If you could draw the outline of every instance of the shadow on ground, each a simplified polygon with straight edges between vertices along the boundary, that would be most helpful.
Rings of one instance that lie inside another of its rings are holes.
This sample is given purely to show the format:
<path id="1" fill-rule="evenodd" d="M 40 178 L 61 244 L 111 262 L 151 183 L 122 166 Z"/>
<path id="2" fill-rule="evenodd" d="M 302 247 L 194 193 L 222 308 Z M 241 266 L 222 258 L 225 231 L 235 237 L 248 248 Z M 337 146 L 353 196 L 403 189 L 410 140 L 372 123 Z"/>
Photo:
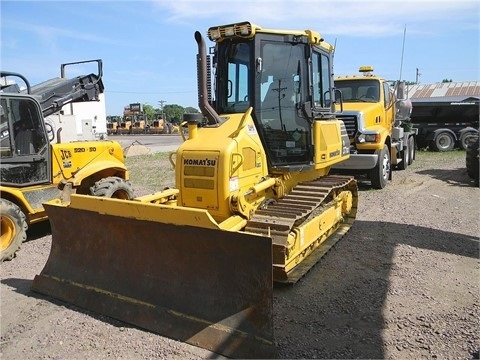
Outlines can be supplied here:
<path id="1" fill-rule="evenodd" d="M 417 226 L 380 222 L 356 221 L 352 230 L 299 282 L 292 286 L 276 286 L 274 294 L 274 312 L 275 336 L 279 351 L 279 358 L 330 358 L 334 359 L 355 358 L 385 358 L 382 332 L 386 327 L 383 312 L 389 287 L 389 278 L 393 267 L 399 267 L 393 261 L 394 250 L 397 245 L 404 244 L 417 248 L 432 250 L 477 259 L 479 252 L 479 242 L 478 238 Z"/>
<path id="2" fill-rule="evenodd" d="M 274 322 L 275 340 L 279 358 L 385 358 L 382 330 L 386 327 L 383 312 L 389 285 L 389 279 L 392 267 L 397 266 L 393 261 L 394 249 L 399 244 L 472 258 L 478 258 L 479 250 L 478 238 L 417 226 L 380 222 L 357 221 L 354 226 L 356 231 L 348 233 L 306 276 L 293 286 L 274 286 Z M 32 280 L 27 279 L 8 278 L 1 281 L 23 295 L 47 300 L 54 304 L 64 306 L 62 302 L 34 293 L 30 290 Z M 122 322 L 68 305 L 67 307 L 118 327 L 126 327 Z"/>

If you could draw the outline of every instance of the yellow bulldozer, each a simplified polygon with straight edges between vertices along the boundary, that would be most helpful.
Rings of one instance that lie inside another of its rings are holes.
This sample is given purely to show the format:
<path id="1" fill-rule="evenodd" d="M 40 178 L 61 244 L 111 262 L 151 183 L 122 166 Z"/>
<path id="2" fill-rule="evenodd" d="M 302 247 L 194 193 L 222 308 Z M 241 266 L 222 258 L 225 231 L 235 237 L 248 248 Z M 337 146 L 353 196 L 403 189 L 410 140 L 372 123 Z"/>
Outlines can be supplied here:
<path id="1" fill-rule="evenodd" d="M 1 262 L 13 259 L 27 237 L 27 230 L 29 226 L 47 219 L 47 214 L 41 203 L 63 196 L 59 186 L 68 191 L 89 195 L 113 197 L 126 199 L 133 198 L 134 192 L 128 180 L 129 175 L 124 162 L 124 155 L 120 144 L 112 141 L 83 141 L 65 142 L 61 141 L 61 127 L 55 134 L 45 121 L 45 117 L 59 112 L 65 105 L 79 102 L 96 101 L 104 89 L 102 79 L 102 61 L 98 59 L 65 64 L 61 64 L 61 77 L 48 80 L 32 87 L 22 74 L 5 71 L 0 72 L 1 81 L 0 106 L 0 191 L 1 195 L 0 204 L 1 219 L 0 258 Z M 98 72 L 67 79 L 65 72 L 66 66 L 96 62 Z"/>
<path id="2" fill-rule="evenodd" d="M 130 200 L 111 199 L 73 194 L 66 200 L 56 200 L 45 204 L 52 227 L 52 250 L 45 267 L 33 282 L 33 290 L 96 312 L 113 317 L 151 331 L 231 357 L 275 357 L 273 326 L 273 282 L 292 283 L 298 281 L 351 226 L 355 219 L 357 206 L 357 184 L 352 176 L 331 176 L 330 166 L 349 158 L 349 140 L 343 122 L 335 117 L 335 102 L 332 73 L 333 48 L 315 30 L 295 31 L 265 29 L 249 22 L 210 27 L 207 37 L 215 44 L 208 57 L 204 37 L 197 31 L 194 36 L 198 46 L 197 64 L 200 114 L 184 114 L 189 136 L 170 157 L 175 173 L 176 187 Z M 90 224 L 79 233 L 78 228 L 86 223 Z"/>

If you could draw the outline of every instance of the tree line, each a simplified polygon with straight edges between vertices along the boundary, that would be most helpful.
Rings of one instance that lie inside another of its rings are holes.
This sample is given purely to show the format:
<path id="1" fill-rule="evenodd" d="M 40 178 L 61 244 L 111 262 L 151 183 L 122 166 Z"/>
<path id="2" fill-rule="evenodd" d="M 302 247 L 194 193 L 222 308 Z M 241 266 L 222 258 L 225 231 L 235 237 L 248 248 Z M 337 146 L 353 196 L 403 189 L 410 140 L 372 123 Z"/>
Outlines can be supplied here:
<path id="1" fill-rule="evenodd" d="M 154 108 L 153 106 L 148 104 L 143 104 L 143 111 L 134 114 L 133 117 L 141 118 L 143 120 L 152 121 L 156 119 L 161 118 L 173 124 L 180 124 L 183 120 L 183 113 L 199 113 L 198 109 L 191 107 L 187 107 L 185 108 L 179 105 L 175 104 L 171 104 L 165 105 L 162 109 L 158 108 Z M 107 121 L 118 121 L 122 117 L 114 116 L 107 116 Z"/>

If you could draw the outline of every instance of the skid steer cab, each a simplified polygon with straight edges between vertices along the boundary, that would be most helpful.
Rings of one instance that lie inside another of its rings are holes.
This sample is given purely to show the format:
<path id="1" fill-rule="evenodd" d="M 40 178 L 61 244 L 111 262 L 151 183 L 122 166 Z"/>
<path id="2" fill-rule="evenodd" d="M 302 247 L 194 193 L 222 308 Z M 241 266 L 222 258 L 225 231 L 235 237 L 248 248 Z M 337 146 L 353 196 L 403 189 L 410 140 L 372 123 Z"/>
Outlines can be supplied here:
<path id="1" fill-rule="evenodd" d="M 330 167 L 349 158 L 349 139 L 343 122 L 335 117 L 332 70 L 333 48 L 314 30 L 297 31 L 265 29 L 249 22 L 211 27 L 207 36 L 213 44 L 208 56 L 204 37 L 197 31 L 194 36 L 198 46 L 197 63 L 200 114 L 185 114 L 184 119 L 188 127 L 188 137 L 170 157 L 175 170 L 175 188 L 128 200 L 109 199 L 73 194 L 69 202 L 53 201 L 45 205 L 52 224 L 52 250 L 44 270 L 34 278 L 33 290 L 164 335 L 231 357 L 269 358 L 275 356 L 273 329 L 273 282 L 295 283 L 349 230 L 355 219 L 357 206 L 357 186 L 353 176 L 331 176 Z M 75 228 L 86 222 L 92 225 L 80 234 Z"/>
<path id="2" fill-rule="evenodd" d="M 13 259 L 27 237 L 27 230 L 30 225 L 48 219 L 43 203 L 50 200 L 65 197 L 72 193 L 127 199 L 133 198 L 133 189 L 128 180 L 129 175 L 124 162 L 123 150 L 118 143 L 110 141 L 100 141 L 57 143 L 50 144 L 49 132 L 44 121 L 44 111 L 37 97 L 29 93 L 30 87 L 27 81 L 27 93 L 12 90 L 12 85 L 7 89 L 2 89 L 0 100 L 0 155 L 1 165 L 0 172 L 1 180 L 0 185 L 1 197 L 0 201 L 1 223 L 1 261 Z M 75 98 L 70 92 L 81 92 L 78 87 L 60 95 Z M 2 76 L 6 75 L 11 76 L 16 73 L 2 72 Z M 83 102 L 90 98 L 82 94 Z M 82 86 L 90 87 L 91 83 L 86 82 Z"/>

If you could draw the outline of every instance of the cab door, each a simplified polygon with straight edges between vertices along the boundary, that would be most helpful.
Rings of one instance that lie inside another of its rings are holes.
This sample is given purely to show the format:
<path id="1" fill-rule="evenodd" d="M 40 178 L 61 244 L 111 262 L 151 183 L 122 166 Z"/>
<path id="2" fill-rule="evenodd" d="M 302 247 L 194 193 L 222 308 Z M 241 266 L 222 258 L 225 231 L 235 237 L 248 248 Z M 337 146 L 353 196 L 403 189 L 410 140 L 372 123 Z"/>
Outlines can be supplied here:
<path id="1" fill-rule="evenodd" d="M 393 91 L 390 86 L 387 82 L 383 82 L 384 103 L 385 111 L 385 116 L 386 126 L 389 130 L 390 129 L 394 126 L 393 125 L 395 119 L 395 115 L 394 98 Z"/>
<path id="2" fill-rule="evenodd" d="M 17 187 L 23 187 L 31 185 L 51 183 L 51 172 L 49 167 L 50 147 L 41 110 L 37 102 L 33 98 L 22 96 L 6 95 L 1 97 L 0 102 L 0 107 L 1 122 L 0 127 L 1 165 L 0 172 L 2 185 L 7 185 Z"/>

